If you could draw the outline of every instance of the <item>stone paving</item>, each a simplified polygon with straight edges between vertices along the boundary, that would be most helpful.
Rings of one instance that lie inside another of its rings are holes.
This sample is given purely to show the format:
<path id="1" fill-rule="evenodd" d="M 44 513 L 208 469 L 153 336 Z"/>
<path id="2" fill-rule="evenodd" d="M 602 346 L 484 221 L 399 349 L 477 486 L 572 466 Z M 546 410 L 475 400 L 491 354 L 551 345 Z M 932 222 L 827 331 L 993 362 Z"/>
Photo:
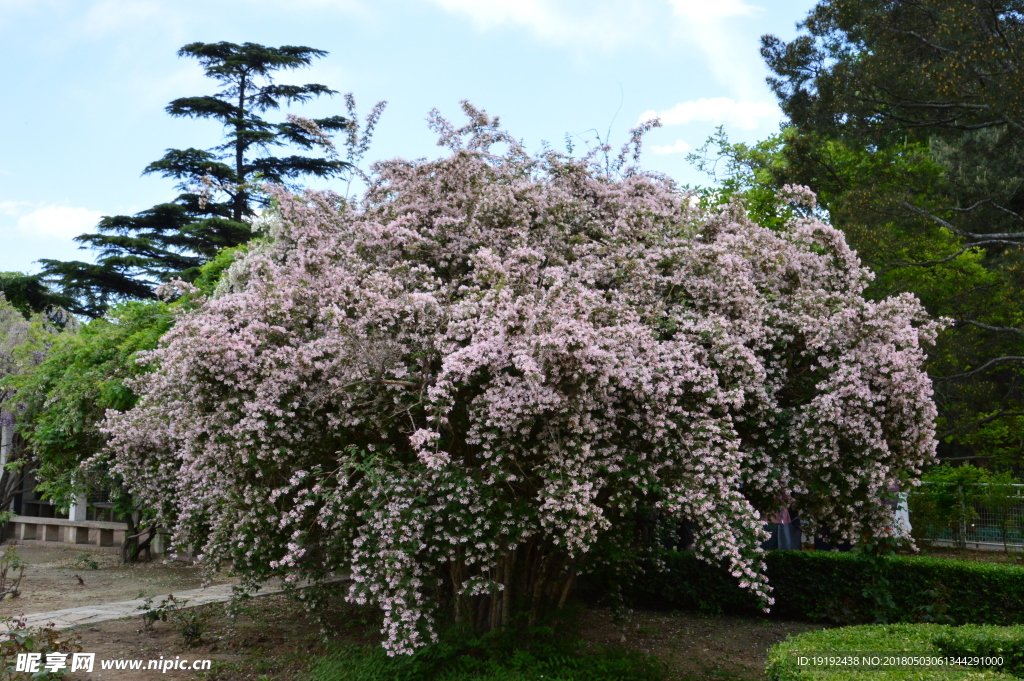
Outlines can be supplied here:
<path id="1" fill-rule="evenodd" d="M 86 606 L 19 616 L 25 619 L 28 626 L 44 626 L 52 623 L 56 629 L 65 629 L 77 626 L 130 617 L 137 617 L 142 613 L 140 609 L 144 604 L 144 599 L 133 600 L 109 603 L 95 606 Z M 226 584 L 197 589 L 179 591 L 173 594 L 176 600 L 188 600 L 186 607 L 194 607 L 211 603 L 230 601 L 233 595 L 233 585 Z M 251 595 L 256 597 L 280 593 L 282 589 L 268 586 Z M 154 596 L 151 602 L 155 607 L 168 595 Z M 6 624 L 0 623 L 0 633 L 9 630 Z"/>

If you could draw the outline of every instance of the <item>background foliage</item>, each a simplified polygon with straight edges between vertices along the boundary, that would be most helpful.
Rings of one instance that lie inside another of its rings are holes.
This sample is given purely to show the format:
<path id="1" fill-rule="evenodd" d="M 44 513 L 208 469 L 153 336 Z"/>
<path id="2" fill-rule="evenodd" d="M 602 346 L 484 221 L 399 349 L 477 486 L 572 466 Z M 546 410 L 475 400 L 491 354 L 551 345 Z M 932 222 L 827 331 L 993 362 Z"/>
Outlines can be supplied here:
<path id="1" fill-rule="evenodd" d="M 817 193 L 823 211 L 877 276 L 866 294 L 875 298 L 905 291 L 917 294 L 931 314 L 954 320 L 930 353 L 929 372 L 935 380 L 943 458 L 992 458 L 1000 465 L 1018 465 L 1022 446 L 1015 426 L 1021 413 L 1020 372 L 1024 338 L 1019 301 L 1022 293 L 1021 244 L 1024 239 L 1021 182 L 1024 172 L 1024 103 L 1021 99 L 1022 7 L 1016 0 L 823 0 L 809 14 L 798 37 L 787 43 L 771 35 L 762 38 L 762 53 L 773 75 L 769 80 L 789 121 L 782 133 L 754 146 L 732 144 L 721 134 L 694 159 L 708 170 L 715 169 L 715 156 L 725 157 L 717 169 L 722 188 L 707 193 L 713 202 L 741 193 L 759 216 L 770 208 L 771 192 L 791 182 L 808 186 Z"/>

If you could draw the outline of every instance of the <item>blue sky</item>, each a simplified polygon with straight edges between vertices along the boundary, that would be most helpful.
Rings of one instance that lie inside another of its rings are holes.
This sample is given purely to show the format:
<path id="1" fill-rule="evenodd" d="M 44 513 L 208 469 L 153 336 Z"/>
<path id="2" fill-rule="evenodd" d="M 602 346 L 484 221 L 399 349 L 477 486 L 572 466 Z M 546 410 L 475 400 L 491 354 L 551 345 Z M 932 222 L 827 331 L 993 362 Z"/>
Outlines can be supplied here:
<path id="1" fill-rule="evenodd" d="M 92 230 L 101 215 L 130 214 L 175 197 L 172 181 L 139 173 L 168 148 L 211 147 L 222 139 L 215 122 L 171 118 L 162 110 L 173 98 L 213 93 L 197 62 L 176 57 L 177 48 L 194 41 L 305 45 L 331 52 L 311 68 L 280 76 L 279 82 L 321 83 L 341 92 L 352 92 L 364 113 L 379 99 L 389 102 L 366 159 L 436 157 L 440 152 L 424 120 L 432 107 L 458 123 L 462 98 L 500 117 L 507 130 L 536 150 L 546 141 L 561 150 L 566 134 L 593 141 L 593 129 L 609 135 L 615 147 L 626 141 L 628 130 L 654 111 L 666 125 L 648 135 L 643 165 L 689 183 L 703 180 L 684 160 L 721 123 L 733 140 L 755 141 L 777 131 L 781 116 L 763 79 L 767 74 L 758 54 L 759 36 L 770 32 L 789 40 L 813 0 L 286 0 L 0 0 L 0 62 L 3 66 L 4 105 L 0 113 L 0 271 L 38 271 L 37 258 L 92 260 L 89 251 L 79 250 L 71 237 Z M 311 117 L 345 113 L 341 96 L 293 109 L 294 113 Z"/>

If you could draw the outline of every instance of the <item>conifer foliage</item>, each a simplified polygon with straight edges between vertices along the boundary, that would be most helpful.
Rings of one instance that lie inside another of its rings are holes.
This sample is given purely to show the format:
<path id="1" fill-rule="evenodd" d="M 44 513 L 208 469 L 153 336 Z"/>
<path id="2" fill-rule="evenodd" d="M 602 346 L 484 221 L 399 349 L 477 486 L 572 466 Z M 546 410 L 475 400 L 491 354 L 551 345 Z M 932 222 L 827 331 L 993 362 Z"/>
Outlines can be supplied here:
<path id="1" fill-rule="evenodd" d="M 215 296 L 181 317 L 148 359 L 157 370 L 136 380 L 140 403 L 106 421 L 114 467 L 145 506 L 157 509 L 176 546 L 197 548 L 205 561 L 226 562 L 251 579 L 320 580 L 335 572 L 352 574 L 351 600 L 383 608 L 385 648 L 406 654 L 433 639 L 441 616 L 487 631 L 512 622 L 520 612 L 528 624 L 562 605 L 577 575 L 657 541 L 649 523 L 692 521 L 700 556 L 728 567 L 740 586 L 772 602 L 762 560 L 763 516 L 791 502 L 808 518 L 825 519 L 838 534 L 886 534 L 890 515 L 883 501 L 891 484 L 915 477 L 934 454 L 934 409 L 921 346 L 933 340 L 937 328 L 910 294 L 872 302 L 861 295 L 870 277 L 839 232 L 813 217 L 813 194 L 788 186 L 778 199 L 792 217 L 773 230 L 753 224 L 739 203 L 705 211 L 666 178 L 628 166 L 629 148 L 613 159 L 528 153 L 484 113 L 465 103 L 469 124 L 458 129 L 435 114 L 432 125 L 451 154 L 437 161 L 377 163 L 360 205 L 323 192 L 294 195 L 278 188 L 276 214 L 259 219 L 267 237 L 236 262 Z"/>
<path id="2" fill-rule="evenodd" d="M 255 178 L 284 184 L 305 176 L 330 177 L 344 173 L 350 164 L 341 159 L 299 155 L 271 156 L 272 147 L 295 146 L 307 151 L 322 146 L 322 141 L 291 120 L 275 123 L 263 119 L 265 112 L 337 92 L 321 84 L 290 85 L 274 83 L 275 72 L 302 68 L 328 53 L 322 50 L 298 46 L 268 47 L 252 43 L 196 43 L 183 46 L 177 55 L 197 59 L 207 75 L 221 86 L 216 94 L 175 99 L 165 109 L 174 117 L 210 119 L 222 124 L 227 134 L 224 143 L 210 150 L 169 148 L 164 156 L 146 167 L 143 174 L 153 173 L 176 180 L 181 193 L 174 201 L 158 205 L 132 216 L 107 216 L 98 224 L 98 233 L 81 235 L 75 240 L 99 252 L 97 264 L 42 260 L 45 279 L 76 299 L 73 312 L 96 317 L 119 299 L 154 299 L 156 285 L 171 278 L 194 279 L 203 263 L 209 261 L 220 250 L 247 242 L 252 235 L 247 220 L 263 200 L 253 192 Z M 340 115 L 314 120 L 322 131 L 344 130 L 348 120 Z"/>

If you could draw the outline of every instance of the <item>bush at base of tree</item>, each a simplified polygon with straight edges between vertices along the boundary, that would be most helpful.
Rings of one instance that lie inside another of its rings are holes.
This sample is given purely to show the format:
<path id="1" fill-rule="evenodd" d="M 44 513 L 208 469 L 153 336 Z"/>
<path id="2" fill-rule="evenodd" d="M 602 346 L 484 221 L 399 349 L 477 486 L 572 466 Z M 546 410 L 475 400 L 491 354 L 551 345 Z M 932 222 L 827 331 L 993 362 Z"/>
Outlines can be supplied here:
<path id="1" fill-rule="evenodd" d="M 725 565 L 739 585 L 770 605 L 763 560 L 763 516 L 791 503 L 806 517 L 826 518 L 838 534 L 884 534 L 892 514 L 884 504 L 889 486 L 917 475 L 934 454 L 932 386 L 920 366 L 937 327 L 909 294 L 872 303 L 861 295 L 870 277 L 837 231 L 813 217 L 813 195 L 790 187 L 778 199 L 793 206 L 793 218 L 771 230 L 752 223 L 738 203 L 704 212 L 668 179 L 627 166 L 629 146 L 617 157 L 531 156 L 490 117 L 466 104 L 469 124 L 459 130 L 436 115 L 432 124 L 452 154 L 438 161 L 379 163 L 360 206 L 321 192 L 296 197 L 278 189 L 278 213 L 257 224 L 268 236 L 228 271 L 216 295 L 198 310 L 182 316 L 149 359 L 157 369 L 136 381 L 137 407 L 107 419 L 113 465 L 140 502 L 156 511 L 179 547 L 195 547 L 209 563 L 229 563 L 248 579 L 324 580 L 334 573 L 352 574 L 351 600 L 382 607 L 386 649 L 408 654 L 436 637 L 435 622 L 448 618 L 479 631 L 500 628 L 521 612 L 528 627 L 565 602 L 577 575 L 614 560 L 628 548 L 659 545 L 661 528 L 690 519 L 702 558 Z M 631 141 L 637 158 L 642 130 Z"/>
<path id="2" fill-rule="evenodd" d="M 776 601 L 771 615 L 787 619 L 845 624 L 872 622 L 881 615 L 890 621 L 911 622 L 933 621 L 1001 625 L 1024 624 L 1024 567 L 1016 564 L 966 561 L 920 556 L 895 556 L 882 559 L 881 568 L 858 554 L 820 551 L 771 551 L 766 555 L 767 573 Z M 758 613 L 757 601 L 737 586 L 726 570 L 707 564 L 691 552 L 665 552 L 660 563 L 626 592 L 626 604 L 643 607 L 750 615 Z M 878 602 L 864 593 L 880 568 L 891 599 L 887 612 L 878 612 Z M 588 590 L 595 596 L 608 590 L 605 581 L 591 580 Z"/>

